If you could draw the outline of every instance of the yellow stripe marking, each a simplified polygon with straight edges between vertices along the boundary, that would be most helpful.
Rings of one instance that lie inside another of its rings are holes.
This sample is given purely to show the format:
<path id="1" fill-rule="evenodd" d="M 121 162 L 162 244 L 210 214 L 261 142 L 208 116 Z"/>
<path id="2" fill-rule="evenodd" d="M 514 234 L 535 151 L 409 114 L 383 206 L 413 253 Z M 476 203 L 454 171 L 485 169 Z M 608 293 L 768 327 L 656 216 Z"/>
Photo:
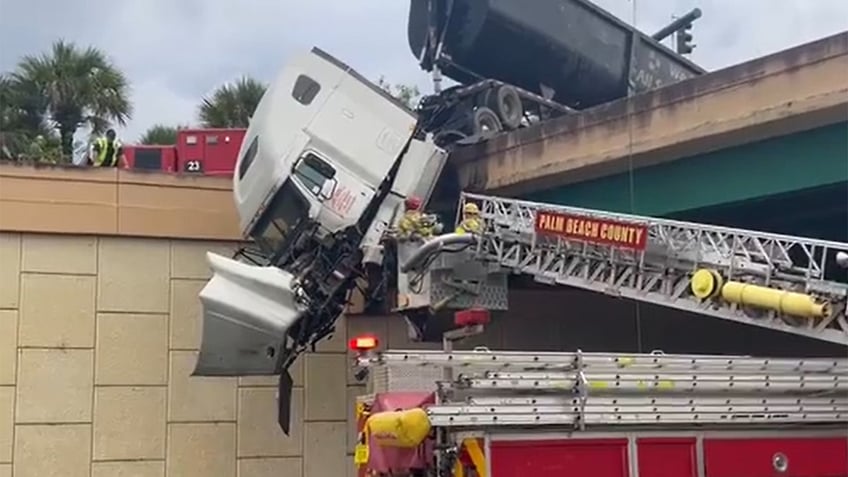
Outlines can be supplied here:
<path id="1" fill-rule="evenodd" d="M 453 474 L 453 477 L 464 477 L 464 467 L 461 461 L 457 460 L 455 463 Z"/>
<path id="2" fill-rule="evenodd" d="M 471 460 L 477 471 L 478 477 L 487 477 L 485 463 L 485 457 L 482 449 L 477 439 L 475 438 L 470 438 L 465 440 L 464 444 Z"/>

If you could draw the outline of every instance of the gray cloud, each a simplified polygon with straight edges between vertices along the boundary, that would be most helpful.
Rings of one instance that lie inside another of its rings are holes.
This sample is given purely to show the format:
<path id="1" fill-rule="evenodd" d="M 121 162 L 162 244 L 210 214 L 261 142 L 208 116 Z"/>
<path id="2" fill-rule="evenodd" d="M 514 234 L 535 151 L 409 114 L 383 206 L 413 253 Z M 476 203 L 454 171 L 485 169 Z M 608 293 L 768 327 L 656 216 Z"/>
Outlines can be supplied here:
<path id="1" fill-rule="evenodd" d="M 424 90 L 430 87 L 427 76 L 419 70 L 406 42 L 406 19 L 409 1 L 389 0 L 287 0 L 245 0 L 238 2 L 219 0 L 0 0 L 0 71 L 12 69 L 21 55 L 40 53 L 59 37 L 85 45 L 102 47 L 131 78 L 135 110 L 132 121 L 122 134 L 131 141 L 154 123 L 195 123 L 198 100 L 223 82 L 247 73 L 269 82 L 291 52 L 317 44 L 373 79 L 382 74 L 393 82 L 416 83 Z M 671 13 L 681 14 L 698 5 L 705 13 L 694 27 L 696 49 L 691 58 L 710 70 L 724 67 L 848 29 L 848 1 L 835 0 L 636 0 L 636 25 L 650 33 L 669 21 Z M 632 0 L 597 0 L 598 4 L 628 22 L 634 18 Z"/>

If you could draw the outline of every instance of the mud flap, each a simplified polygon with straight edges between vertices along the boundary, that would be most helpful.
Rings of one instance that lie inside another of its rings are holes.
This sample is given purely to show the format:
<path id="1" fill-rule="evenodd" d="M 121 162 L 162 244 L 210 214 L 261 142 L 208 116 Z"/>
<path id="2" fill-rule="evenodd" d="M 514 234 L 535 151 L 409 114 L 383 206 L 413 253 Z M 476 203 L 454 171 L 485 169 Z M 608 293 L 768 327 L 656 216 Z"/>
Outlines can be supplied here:
<path id="1" fill-rule="evenodd" d="M 291 401 L 293 386 L 293 379 L 287 368 L 281 373 L 278 389 L 278 424 L 285 435 L 289 435 L 290 431 L 291 409 Z"/>
<path id="2" fill-rule="evenodd" d="M 199 355 L 192 376 L 239 376 L 280 374 L 280 352 L 289 328 L 301 318 L 304 312 L 296 303 L 293 279 L 293 275 L 275 267 L 260 267 L 247 264 L 212 253 L 207 253 L 207 260 L 213 272 L 213 276 L 199 294 L 202 307 L 202 335 Z"/>

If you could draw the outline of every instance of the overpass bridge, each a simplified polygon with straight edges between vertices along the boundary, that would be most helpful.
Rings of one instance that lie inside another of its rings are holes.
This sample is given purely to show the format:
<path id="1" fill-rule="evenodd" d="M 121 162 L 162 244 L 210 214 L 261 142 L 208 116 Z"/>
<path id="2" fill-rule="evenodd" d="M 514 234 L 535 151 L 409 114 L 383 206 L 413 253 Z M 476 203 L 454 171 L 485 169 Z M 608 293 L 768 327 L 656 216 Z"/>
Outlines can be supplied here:
<path id="1" fill-rule="evenodd" d="M 848 32 L 844 32 L 689 80 L 493 138 L 487 142 L 458 149 L 451 158 L 456 173 L 448 187 L 555 203 L 658 216 L 665 216 L 848 241 L 848 71 Z"/>

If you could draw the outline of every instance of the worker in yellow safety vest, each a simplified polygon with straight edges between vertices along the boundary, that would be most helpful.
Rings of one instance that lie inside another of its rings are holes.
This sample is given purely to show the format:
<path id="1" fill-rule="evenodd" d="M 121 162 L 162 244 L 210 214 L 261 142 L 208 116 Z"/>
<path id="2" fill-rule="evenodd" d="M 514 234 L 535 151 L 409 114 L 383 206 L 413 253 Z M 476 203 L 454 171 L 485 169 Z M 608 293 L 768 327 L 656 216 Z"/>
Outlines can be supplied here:
<path id="1" fill-rule="evenodd" d="M 92 147 L 92 151 L 89 158 L 89 163 L 96 167 L 117 167 L 121 157 L 121 165 L 124 165 L 124 161 L 122 144 L 116 137 L 116 133 L 114 129 L 109 129 L 106 133 L 105 137 L 102 136 L 96 139 Z"/>
<path id="2" fill-rule="evenodd" d="M 464 204 L 462 211 L 462 219 L 456 228 L 454 233 L 461 234 L 470 233 L 475 234 L 480 233 L 482 229 L 482 222 L 479 216 L 480 212 L 478 206 L 474 203 L 469 203 Z"/>

